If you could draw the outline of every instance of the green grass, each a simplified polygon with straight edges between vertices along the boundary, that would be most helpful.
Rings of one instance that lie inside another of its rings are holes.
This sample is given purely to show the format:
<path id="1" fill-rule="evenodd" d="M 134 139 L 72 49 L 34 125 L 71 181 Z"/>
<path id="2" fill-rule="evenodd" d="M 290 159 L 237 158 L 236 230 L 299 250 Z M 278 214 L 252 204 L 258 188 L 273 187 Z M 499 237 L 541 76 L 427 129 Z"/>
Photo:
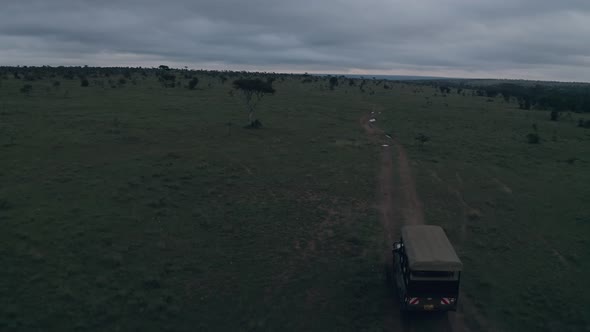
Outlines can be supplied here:
<path id="1" fill-rule="evenodd" d="M 542 330 L 579 331 L 590 327 L 590 318 L 585 302 L 590 295 L 585 276 L 590 273 L 590 206 L 587 201 L 590 196 L 590 130 L 576 127 L 576 119 L 551 122 L 547 111 L 523 111 L 499 98 L 490 103 L 484 97 L 434 96 L 435 89 L 422 88 L 433 104 L 423 108 L 424 100 L 406 89 L 399 97 L 399 102 L 387 106 L 383 112 L 387 128 L 401 138 L 415 164 L 418 190 L 425 205 L 427 222 L 444 226 L 459 250 L 465 265 L 463 288 L 489 320 L 505 330 Z M 532 124 L 536 124 L 541 144 L 527 144 L 526 134 L 534 131 Z M 423 133 L 431 138 L 422 148 L 414 138 L 417 133 Z"/>
<path id="2" fill-rule="evenodd" d="M 161 88 L 151 79 L 121 88 L 79 87 L 79 81 L 63 81 L 60 89 L 49 88 L 51 81 L 33 82 L 33 91 L 29 97 L 18 92 L 22 81 L 4 80 L 1 92 L 1 158 L 0 263 L 3 269 L 0 287 L 0 329 L 5 330 L 188 330 L 323 330 L 330 329 L 353 330 L 380 327 L 382 302 L 386 300 L 384 277 L 380 272 L 380 225 L 372 207 L 377 155 L 356 121 L 363 111 L 361 101 L 333 98 L 334 93 L 317 91 L 316 87 L 292 82 L 275 83 L 278 94 L 263 101 L 258 115 L 266 128 L 259 130 L 242 129 L 248 117 L 241 99 L 229 97 L 230 82 L 199 90 Z"/>
<path id="3" fill-rule="evenodd" d="M 573 121 L 549 122 L 548 112 L 518 111 L 515 105 L 469 96 L 435 97 L 433 88 L 394 84 L 392 91 L 373 86 L 374 96 L 343 84 L 331 91 L 317 83 L 302 84 L 293 78 L 273 83 L 278 94 L 264 98 L 257 113 L 265 128 L 258 130 L 243 129 L 248 117 L 239 95 L 230 98 L 231 80 L 222 85 L 212 77 L 200 77 L 199 90 L 161 88 L 152 75 L 117 88 L 96 86 L 93 78 L 85 89 L 78 80 L 50 79 L 35 81 L 29 97 L 18 91 L 26 82 L 3 78 L 0 92 L 0 331 L 67 330 L 101 331 L 106 330 L 316 330 L 382 330 L 385 304 L 390 299 L 383 271 L 383 236 L 374 203 L 380 149 L 369 143 L 357 120 L 374 106 L 382 111 L 378 124 L 400 138 L 412 158 L 419 194 L 425 205 L 427 222 L 445 226 L 465 263 L 464 288 L 490 322 L 508 330 L 577 330 L 588 326 L 590 319 L 584 305 L 589 289 L 584 282 L 589 271 L 589 130 L 576 127 Z M 543 141 L 538 146 L 525 143 L 534 122 Z M 413 138 L 418 131 L 432 138 L 421 149 Z M 456 192 L 478 213 L 468 218 Z M 62 81 L 59 88 L 51 87 L 54 80 Z M 510 187 L 511 195 L 499 183 Z"/>

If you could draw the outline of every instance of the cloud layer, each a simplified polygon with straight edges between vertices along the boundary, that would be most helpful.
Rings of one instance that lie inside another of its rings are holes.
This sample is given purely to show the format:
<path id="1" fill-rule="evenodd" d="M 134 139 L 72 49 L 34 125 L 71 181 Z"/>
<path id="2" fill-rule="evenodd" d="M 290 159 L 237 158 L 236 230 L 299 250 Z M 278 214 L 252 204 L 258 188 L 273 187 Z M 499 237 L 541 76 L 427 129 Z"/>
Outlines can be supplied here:
<path id="1" fill-rule="evenodd" d="M 102 65 L 151 66 L 166 64 L 180 67 L 247 70 L 383 74 L 401 74 L 590 81 L 590 1 L 520 0 L 417 0 L 413 1 L 391 0 L 302 0 L 294 1 L 260 0 L 185 0 L 171 1 L 137 0 L 117 1 L 59 0 L 22 0 L 3 5 L 0 14 L 0 65 Z"/>

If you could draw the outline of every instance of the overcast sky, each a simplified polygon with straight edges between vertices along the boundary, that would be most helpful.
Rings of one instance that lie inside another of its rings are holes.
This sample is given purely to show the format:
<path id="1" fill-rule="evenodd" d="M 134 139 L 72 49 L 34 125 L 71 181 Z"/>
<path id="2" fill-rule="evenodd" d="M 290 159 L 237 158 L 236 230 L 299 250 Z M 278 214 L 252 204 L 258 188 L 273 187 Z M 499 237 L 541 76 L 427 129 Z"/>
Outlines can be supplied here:
<path id="1" fill-rule="evenodd" d="M 85 65 L 112 66 L 155 66 L 165 64 L 176 67 L 293 72 L 423 75 L 433 76 L 515 78 L 590 82 L 590 0 L 263 0 L 0 0 L 0 65 Z"/>

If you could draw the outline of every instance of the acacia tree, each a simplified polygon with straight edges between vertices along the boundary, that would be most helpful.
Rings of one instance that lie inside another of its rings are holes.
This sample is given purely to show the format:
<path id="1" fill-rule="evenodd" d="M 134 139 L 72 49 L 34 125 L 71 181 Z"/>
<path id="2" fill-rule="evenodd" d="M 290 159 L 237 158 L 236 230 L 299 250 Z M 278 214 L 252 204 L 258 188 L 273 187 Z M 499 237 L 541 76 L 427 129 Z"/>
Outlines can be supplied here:
<path id="1" fill-rule="evenodd" d="M 249 127 L 252 128 L 259 128 L 262 124 L 255 118 L 255 111 L 256 107 L 265 94 L 274 94 L 275 90 L 272 86 L 272 80 L 264 81 L 260 79 L 238 79 L 233 82 L 233 88 L 242 93 L 248 111 Z"/>

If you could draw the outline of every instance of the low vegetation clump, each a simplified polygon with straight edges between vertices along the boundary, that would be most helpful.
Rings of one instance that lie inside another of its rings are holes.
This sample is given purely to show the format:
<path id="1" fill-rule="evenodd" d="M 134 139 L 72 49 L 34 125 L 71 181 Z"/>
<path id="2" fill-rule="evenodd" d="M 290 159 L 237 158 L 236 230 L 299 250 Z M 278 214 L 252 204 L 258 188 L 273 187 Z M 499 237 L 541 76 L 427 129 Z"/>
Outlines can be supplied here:
<path id="1" fill-rule="evenodd" d="M 539 133 L 530 133 L 526 135 L 527 140 L 529 144 L 539 144 L 540 142 L 540 136 L 537 134 Z"/>
<path id="2" fill-rule="evenodd" d="M 197 77 L 193 77 L 189 82 L 188 86 L 190 90 L 194 90 L 197 86 L 199 82 L 199 79 Z"/>
<path id="3" fill-rule="evenodd" d="M 30 84 L 25 84 L 20 88 L 20 92 L 27 95 L 32 91 L 33 86 Z"/>

